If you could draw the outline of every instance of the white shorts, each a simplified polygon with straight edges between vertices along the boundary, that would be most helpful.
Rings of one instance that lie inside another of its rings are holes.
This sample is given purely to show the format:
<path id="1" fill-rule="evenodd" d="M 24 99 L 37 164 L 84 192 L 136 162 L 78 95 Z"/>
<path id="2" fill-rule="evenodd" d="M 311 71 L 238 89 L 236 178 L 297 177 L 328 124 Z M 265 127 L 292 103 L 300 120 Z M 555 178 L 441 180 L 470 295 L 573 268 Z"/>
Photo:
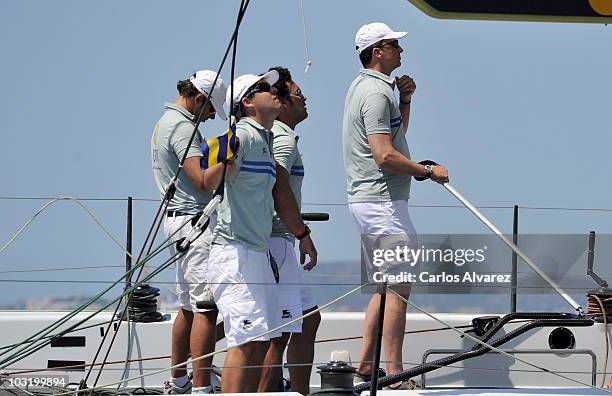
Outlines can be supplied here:
<path id="1" fill-rule="evenodd" d="M 372 282 L 376 279 L 373 275 L 377 272 L 390 275 L 397 275 L 411 270 L 416 263 L 408 263 L 404 261 L 386 261 L 377 265 L 373 263 L 374 250 L 393 250 L 397 247 L 417 248 L 417 235 L 410 217 L 407 200 L 396 200 L 398 201 L 377 202 L 349 203 L 349 209 L 356 223 L 361 235 L 362 249 L 362 282 Z"/>
<path id="2" fill-rule="evenodd" d="M 301 304 L 303 312 L 318 307 L 311 289 L 309 285 L 303 282 L 302 272 L 300 270 L 298 273 L 299 277 L 299 281 L 301 285 L 300 288 L 300 292 Z"/>
<path id="3" fill-rule="evenodd" d="M 396 201 L 378 202 L 367 202 L 349 203 L 349 209 L 356 223 L 361 234 L 366 235 L 392 235 L 405 234 L 413 237 L 416 244 L 416 231 L 414 227 L 408 211 L 408 203 L 405 199 Z"/>
<path id="4" fill-rule="evenodd" d="M 277 263 L 279 274 L 278 294 L 279 302 L 279 316 L 281 324 L 285 324 L 302 315 L 301 293 L 300 292 L 302 286 L 300 274 L 301 269 L 298 265 L 293 244 L 285 238 L 279 237 L 272 237 L 269 242 L 270 253 Z M 282 328 L 282 331 L 288 333 L 301 333 L 302 327 L 302 320 L 300 320 Z"/>
<path id="5" fill-rule="evenodd" d="M 281 330 L 263 336 L 259 336 L 263 333 L 280 326 L 280 319 L 278 313 L 279 304 L 276 284 L 267 253 L 256 251 L 248 248 L 240 243 L 225 245 L 212 244 L 209 261 L 209 272 L 211 288 L 220 313 L 223 317 L 226 338 L 228 347 L 233 347 L 248 341 L 266 341 L 283 335 Z"/>
<path id="6" fill-rule="evenodd" d="M 191 243 L 189 250 L 176 263 L 176 291 L 179 302 L 179 306 L 183 309 L 195 312 L 205 312 L 209 309 L 201 309 L 197 308 L 197 302 L 213 302 L 212 292 L 208 283 L 208 274 L 207 268 L 213 229 L 216 224 L 216 215 L 213 215 L 210 220 L 210 224 L 201 236 Z M 191 221 L 194 216 L 184 215 L 182 216 L 166 217 L 164 223 L 164 231 L 167 238 L 171 236 L 171 240 L 175 242 L 180 239 L 186 237 L 192 228 Z M 172 256 L 177 252 L 174 242 L 170 247 L 170 251 Z"/>

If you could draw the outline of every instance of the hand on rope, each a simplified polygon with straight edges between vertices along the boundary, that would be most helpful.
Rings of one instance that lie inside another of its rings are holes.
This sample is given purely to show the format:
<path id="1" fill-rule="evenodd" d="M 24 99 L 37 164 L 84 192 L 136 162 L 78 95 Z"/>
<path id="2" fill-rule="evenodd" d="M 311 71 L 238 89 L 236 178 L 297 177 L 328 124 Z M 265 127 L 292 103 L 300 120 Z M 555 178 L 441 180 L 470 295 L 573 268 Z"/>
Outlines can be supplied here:
<path id="1" fill-rule="evenodd" d="M 203 155 L 200 161 L 201 168 L 205 169 L 209 169 L 219 164 L 223 164 L 220 180 L 213 197 L 203 210 L 202 213 L 186 237 L 179 240 L 176 244 L 177 251 L 184 252 L 188 250 L 191 243 L 201 236 L 209 225 L 210 218 L 216 210 L 218 206 L 222 201 L 224 196 L 224 186 L 227 167 L 235 158 L 239 149 L 239 140 L 236 134 L 236 118 L 231 115 L 230 122 L 230 126 L 227 132 L 220 136 L 209 139 L 201 144 L 201 147 Z"/>

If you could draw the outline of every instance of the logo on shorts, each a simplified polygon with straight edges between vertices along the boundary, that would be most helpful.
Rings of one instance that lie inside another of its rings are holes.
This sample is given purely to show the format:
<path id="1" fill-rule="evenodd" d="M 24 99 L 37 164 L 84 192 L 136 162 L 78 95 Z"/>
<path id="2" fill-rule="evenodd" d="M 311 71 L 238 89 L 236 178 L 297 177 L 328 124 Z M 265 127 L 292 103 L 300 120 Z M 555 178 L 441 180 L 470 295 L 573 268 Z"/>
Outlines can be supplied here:
<path id="1" fill-rule="evenodd" d="M 290 310 L 288 309 L 283 309 L 282 312 L 281 318 L 284 319 L 292 318 L 292 315 Z"/>
<path id="2" fill-rule="evenodd" d="M 247 319 L 246 319 L 242 321 L 242 329 L 245 330 L 249 329 L 253 327 L 252 321 Z"/>

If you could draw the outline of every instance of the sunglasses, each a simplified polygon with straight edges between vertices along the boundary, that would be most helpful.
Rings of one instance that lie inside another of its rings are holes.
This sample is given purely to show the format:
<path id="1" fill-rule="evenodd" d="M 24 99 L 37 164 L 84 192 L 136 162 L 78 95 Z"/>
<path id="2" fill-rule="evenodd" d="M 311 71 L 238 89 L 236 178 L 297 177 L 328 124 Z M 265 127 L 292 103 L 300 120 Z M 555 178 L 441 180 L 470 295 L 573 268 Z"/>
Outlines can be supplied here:
<path id="1" fill-rule="evenodd" d="M 303 99 L 305 98 L 305 96 L 302 92 L 300 88 L 298 88 L 295 92 L 291 93 L 291 94 Z"/>
<path id="2" fill-rule="evenodd" d="M 212 114 L 216 113 L 216 111 L 213 104 L 211 100 L 209 100 L 207 105 L 209 113 Z M 207 98 L 204 98 L 204 102 L 206 102 Z"/>
<path id="3" fill-rule="evenodd" d="M 247 90 L 247 91 L 244 96 L 245 97 L 249 98 L 253 97 L 256 93 L 265 92 L 269 92 L 271 91 L 271 87 L 269 83 L 265 81 L 260 81 Z"/>
<path id="4" fill-rule="evenodd" d="M 393 41 L 385 43 L 382 43 L 377 46 L 379 48 L 383 48 L 387 46 L 393 47 L 393 48 L 397 49 L 401 46 L 400 45 L 398 40 L 393 40 Z"/>

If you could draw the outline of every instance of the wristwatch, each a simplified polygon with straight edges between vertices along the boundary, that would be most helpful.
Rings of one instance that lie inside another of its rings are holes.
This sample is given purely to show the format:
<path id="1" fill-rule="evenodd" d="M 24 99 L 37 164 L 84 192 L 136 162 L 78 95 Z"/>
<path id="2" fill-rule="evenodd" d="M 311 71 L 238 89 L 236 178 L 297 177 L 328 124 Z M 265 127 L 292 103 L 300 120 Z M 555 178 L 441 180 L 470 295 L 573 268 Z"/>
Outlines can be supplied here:
<path id="1" fill-rule="evenodd" d="M 300 234 L 299 235 L 295 235 L 296 239 L 301 240 L 303 239 L 311 233 L 311 231 L 307 224 L 304 227 L 304 231 Z"/>
<path id="2" fill-rule="evenodd" d="M 432 165 L 424 165 L 425 169 L 425 179 L 429 179 L 433 173 L 433 169 Z"/>

